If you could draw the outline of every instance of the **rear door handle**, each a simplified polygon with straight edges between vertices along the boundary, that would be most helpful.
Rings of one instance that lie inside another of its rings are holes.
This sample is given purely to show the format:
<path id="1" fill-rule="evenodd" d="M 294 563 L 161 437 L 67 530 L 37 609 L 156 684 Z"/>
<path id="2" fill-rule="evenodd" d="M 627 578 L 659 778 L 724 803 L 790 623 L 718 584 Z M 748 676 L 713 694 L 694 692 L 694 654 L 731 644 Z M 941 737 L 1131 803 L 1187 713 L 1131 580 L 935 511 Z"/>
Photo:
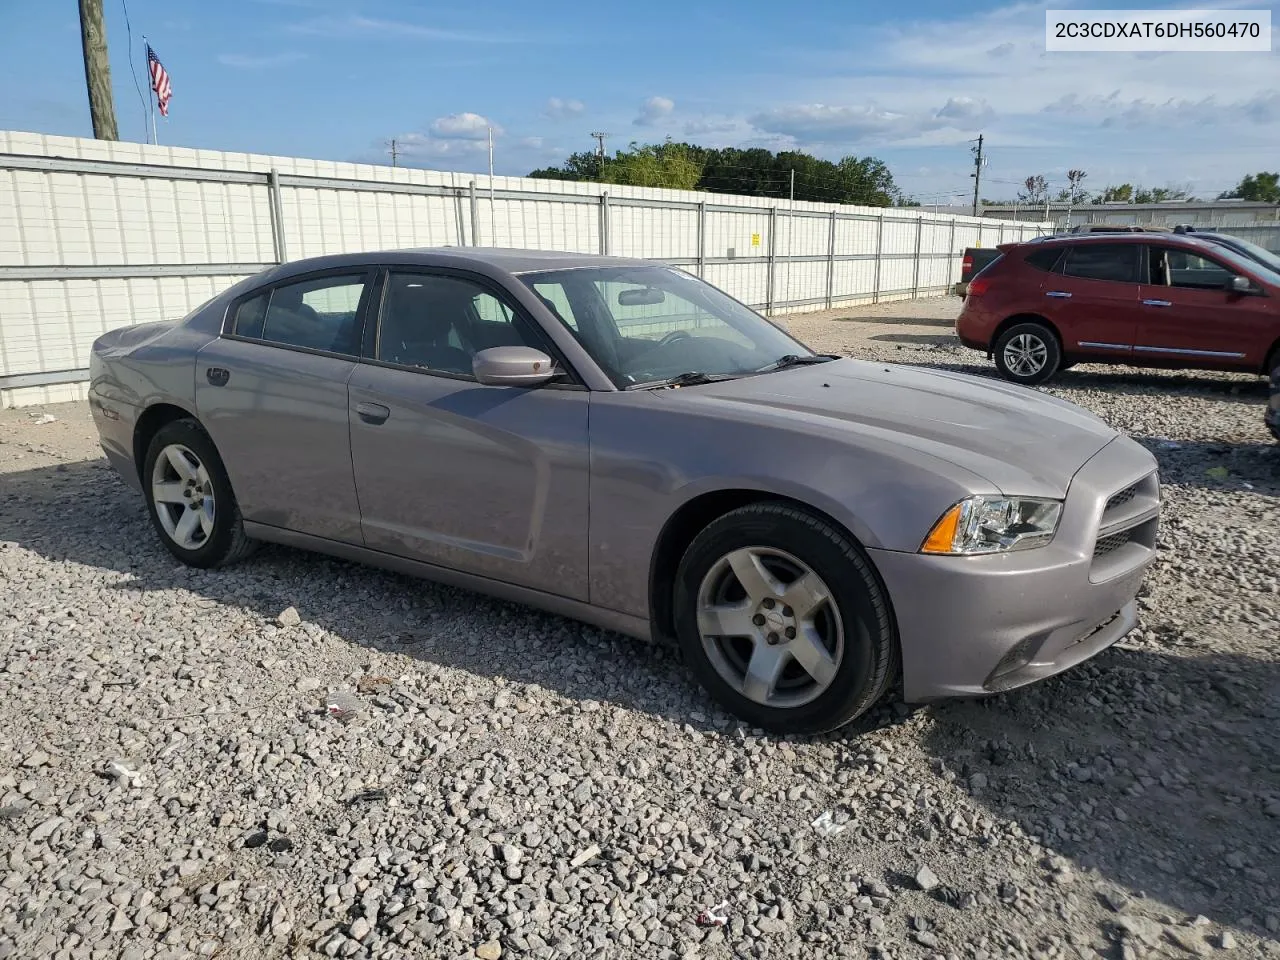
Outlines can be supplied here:
<path id="1" fill-rule="evenodd" d="M 1059 298 L 1071 298 L 1072 294 L 1070 292 L 1058 291 L 1050 291 L 1046 293 L 1046 297 Z"/>
<path id="2" fill-rule="evenodd" d="M 389 417 L 390 409 L 382 404 L 368 402 L 361 402 L 356 405 L 356 412 L 363 421 L 375 425 L 379 425 L 385 422 Z"/>
<path id="3" fill-rule="evenodd" d="M 1171 301 L 1154 299 L 1143 300 L 1143 305 L 1155 307 L 1167 307 L 1172 305 Z"/>

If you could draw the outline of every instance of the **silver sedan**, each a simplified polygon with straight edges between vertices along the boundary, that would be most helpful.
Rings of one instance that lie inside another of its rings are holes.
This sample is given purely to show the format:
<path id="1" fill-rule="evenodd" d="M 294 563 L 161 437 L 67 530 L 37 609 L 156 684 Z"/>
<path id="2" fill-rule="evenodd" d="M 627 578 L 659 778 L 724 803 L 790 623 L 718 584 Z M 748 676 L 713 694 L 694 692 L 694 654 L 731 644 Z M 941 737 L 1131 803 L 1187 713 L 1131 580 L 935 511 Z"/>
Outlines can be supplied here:
<path id="1" fill-rule="evenodd" d="M 697 679 L 729 710 L 755 726 L 788 733 L 832 730 L 864 712 L 899 679 L 911 702 L 1002 691 L 1054 674 L 1108 647 L 1135 625 L 1135 596 L 1154 551 L 1160 495 L 1152 456 L 1080 408 L 1027 389 L 960 375 L 818 355 L 751 310 L 688 273 L 650 262 L 533 251 L 446 249 L 345 255 L 287 264 L 242 281 L 179 321 L 135 326 L 106 333 L 92 348 L 91 403 L 104 451 L 122 476 L 141 491 L 160 540 L 183 563 L 210 568 L 245 558 L 260 541 L 293 545 L 484 591 L 634 635 L 675 637 Z"/>

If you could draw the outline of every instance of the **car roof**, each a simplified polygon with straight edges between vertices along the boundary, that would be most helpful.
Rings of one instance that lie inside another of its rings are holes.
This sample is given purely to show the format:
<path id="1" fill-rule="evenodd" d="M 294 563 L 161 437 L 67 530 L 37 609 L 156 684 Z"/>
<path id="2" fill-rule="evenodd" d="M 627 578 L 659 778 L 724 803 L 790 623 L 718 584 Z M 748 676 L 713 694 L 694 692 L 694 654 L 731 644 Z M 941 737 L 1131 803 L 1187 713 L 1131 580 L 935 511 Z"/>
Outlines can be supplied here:
<path id="1" fill-rule="evenodd" d="M 450 247 L 415 248 L 330 255 L 287 262 L 273 271 L 272 280 L 303 273 L 352 266 L 366 266 L 378 264 L 469 268 L 490 274 L 497 272 L 512 274 L 602 266 L 654 266 L 653 261 L 560 251 L 481 247 Z"/>
<path id="2" fill-rule="evenodd" d="M 1040 236 L 1011 246 L 1030 246 L 1037 247 L 1049 245 L 1106 244 L 1148 244 L 1155 242 L 1165 245 L 1185 247 L 1189 249 L 1203 248 L 1213 242 L 1203 240 L 1201 234 L 1147 233 L 1097 233 Z"/>

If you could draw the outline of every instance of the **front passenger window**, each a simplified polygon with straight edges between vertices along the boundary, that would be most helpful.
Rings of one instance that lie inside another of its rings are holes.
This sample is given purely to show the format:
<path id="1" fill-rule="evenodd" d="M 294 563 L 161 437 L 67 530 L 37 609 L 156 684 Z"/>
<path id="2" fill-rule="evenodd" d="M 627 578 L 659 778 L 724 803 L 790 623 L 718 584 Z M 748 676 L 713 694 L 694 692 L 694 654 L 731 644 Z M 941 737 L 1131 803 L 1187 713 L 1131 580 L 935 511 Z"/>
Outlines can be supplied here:
<path id="1" fill-rule="evenodd" d="M 456 277 L 391 272 L 389 278 L 376 347 L 376 360 L 466 377 L 472 376 L 472 359 L 478 351 L 491 347 L 509 345 L 525 345 L 546 349 L 510 306 L 474 282 Z"/>

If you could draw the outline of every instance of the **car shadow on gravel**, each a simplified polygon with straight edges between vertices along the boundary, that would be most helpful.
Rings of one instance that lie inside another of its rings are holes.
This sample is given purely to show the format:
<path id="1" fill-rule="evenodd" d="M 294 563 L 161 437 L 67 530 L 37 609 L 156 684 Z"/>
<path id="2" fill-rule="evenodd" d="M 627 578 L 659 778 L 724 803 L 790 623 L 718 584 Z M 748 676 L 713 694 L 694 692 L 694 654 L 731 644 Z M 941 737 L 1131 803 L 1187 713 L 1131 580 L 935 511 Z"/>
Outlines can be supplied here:
<path id="1" fill-rule="evenodd" d="M 704 731 L 727 730 L 737 723 L 717 708 L 691 680 L 676 648 L 665 642 L 649 643 L 559 616 L 462 589 L 283 546 L 266 545 L 246 561 L 229 568 L 206 571 L 181 566 L 159 543 L 140 498 L 102 460 L 95 460 L 0 474 L 0 542 L 11 541 L 49 560 L 82 564 L 128 576 L 110 580 L 103 589 L 121 592 L 187 590 L 215 603 L 248 611 L 272 627 L 284 609 L 295 606 L 302 619 L 352 646 L 408 657 L 482 676 L 502 678 L 518 690 L 521 684 L 543 687 L 575 702 L 574 710 L 589 701 L 607 702 Z M 859 721 L 863 732 L 902 722 L 912 711 L 890 700 Z"/>
<path id="2" fill-rule="evenodd" d="M 1178 441 L 1158 437 L 1134 435 L 1133 439 L 1143 444 L 1158 460 L 1162 482 L 1194 487 L 1225 493 L 1250 493 L 1263 496 L 1280 497 L 1280 444 L 1270 442 Z"/>
<path id="3" fill-rule="evenodd" d="M 1275 938 L 1280 931 L 1280 903 L 1280 707 L 1280 663 L 1235 655 L 1186 656 L 1126 646 L 1114 649 L 1060 678 L 992 699 L 938 704 L 924 748 L 955 772 L 977 801 L 997 816 L 1013 819 L 1052 851 L 1099 872 L 1104 879 L 1184 911 Z"/>

